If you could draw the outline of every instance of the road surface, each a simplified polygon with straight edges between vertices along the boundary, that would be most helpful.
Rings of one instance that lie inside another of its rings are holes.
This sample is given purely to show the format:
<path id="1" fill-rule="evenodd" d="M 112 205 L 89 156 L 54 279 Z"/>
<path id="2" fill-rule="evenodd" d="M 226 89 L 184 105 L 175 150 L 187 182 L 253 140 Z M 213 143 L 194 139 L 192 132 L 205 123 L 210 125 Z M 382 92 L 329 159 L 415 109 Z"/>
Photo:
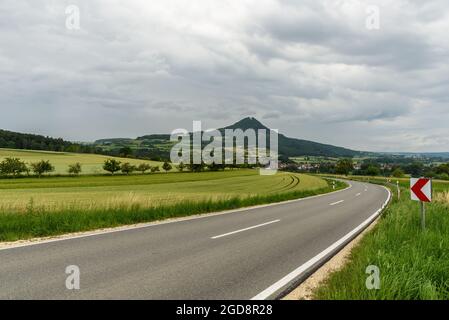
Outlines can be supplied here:
<path id="1" fill-rule="evenodd" d="M 350 238 L 375 217 L 375 213 L 384 206 L 389 197 L 389 192 L 381 186 L 352 182 L 350 188 L 339 192 L 303 200 L 175 222 L 148 226 L 122 231 L 0 250 L 0 299 L 263 299 L 277 298 L 318 264 L 344 242 Z M 66 268 L 70 265 L 78 266 L 80 271 L 80 290 L 70 290 L 66 289 Z"/>

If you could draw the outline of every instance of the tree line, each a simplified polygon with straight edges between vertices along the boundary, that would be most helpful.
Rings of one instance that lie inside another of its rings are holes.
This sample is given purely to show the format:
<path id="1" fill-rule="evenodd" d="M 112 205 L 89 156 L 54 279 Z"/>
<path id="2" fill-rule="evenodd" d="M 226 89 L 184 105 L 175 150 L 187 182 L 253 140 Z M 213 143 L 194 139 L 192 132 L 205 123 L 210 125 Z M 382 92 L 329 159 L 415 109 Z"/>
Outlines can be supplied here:
<path id="1" fill-rule="evenodd" d="M 0 130 L 0 148 L 21 149 L 37 150 L 73 152 L 80 153 L 100 153 L 101 149 L 88 145 L 79 144 L 66 141 L 61 138 L 53 138 L 40 135 L 19 133 L 5 130 Z"/>
<path id="2" fill-rule="evenodd" d="M 330 163 L 322 164 L 318 170 L 321 173 L 326 173 L 346 175 L 353 174 L 351 175 L 370 176 L 380 176 L 400 178 L 405 177 L 405 175 L 409 175 L 413 177 L 421 177 L 423 176 L 443 180 L 449 180 L 449 163 L 427 166 L 418 161 L 409 162 L 409 163 L 382 165 L 378 162 L 369 159 L 362 162 L 360 165 L 356 166 L 351 158 L 337 160 L 336 164 Z"/>
<path id="3" fill-rule="evenodd" d="M 193 172 L 212 171 L 218 171 L 227 169 L 244 168 L 253 168 L 257 166 L 253 165 L 225 165 L 212 163 L 207 165 L 204 162 L 200 164 L 187 164 L 181 163 L 174 165 L 168 162 L 164 162 L 161 167 L 157 166 L 153 166 L 148 163 L 141 163 L 137 165 L 130 164 L 129 162 L 122 162 L 116 159 L 108 159 L 104 161 L 102 168 L 112 175 L 119 172 L 128 175 L 135 172 L 139 172 L 143 174 L 148 172 L 155 173 L 162 171 L 169 172 L 175 167 L 179 172 L 189 171 Z M 18 177 L 24 175 L 33 175 L 40 177 L 45 174 L 56 171 L 54 165 L 48 160 L 43 160 L 28 164 L 18 158 L 9 157 L 0 162 L 0 176 Z M 68 165 L 67 172 L 70 175 L 78 175 L 82 173 L 82 164 L 78 162 Z"/>

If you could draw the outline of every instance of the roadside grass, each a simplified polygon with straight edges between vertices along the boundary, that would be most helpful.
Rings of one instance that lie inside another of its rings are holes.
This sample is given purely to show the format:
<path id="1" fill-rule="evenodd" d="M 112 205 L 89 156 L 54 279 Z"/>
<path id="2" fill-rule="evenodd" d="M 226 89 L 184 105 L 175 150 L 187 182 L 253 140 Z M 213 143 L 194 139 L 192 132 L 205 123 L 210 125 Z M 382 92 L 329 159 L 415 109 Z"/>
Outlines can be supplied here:
<path id="1" fill-rule="evenodd" d="M 27 164 L 44 160 L 49 160 L 55 168 L 54 172 L 50 173 L 50 175 L 68 175 L 68 165 L 79 162 L 82 166 L 82 174 L 103 174 L 108 173 L 102 169 L 105 160 L 111 158 L 123 162 L 128 162 L 133 165 L 137 165 L 141 163 L 146 163 L 152 166 L 162 166 L 162 162 L 144 160 L 127 158 L 123 158 L 93 154 L 86 154 L 62 152 L 43 151 L 8 149 L 0 148 L 0 162 L 7 157 L 19 158 Z"/>
<path id="2" fill-rule="evenodd" d="M 383 215 L 374 229 L 364 237 L 359 245 L 352 251 L 349 261 L 341 270 L 331 274 L 328 280 L 314 292 L 314 298 L 322 300 L 330 299 L 335 300 L 410 300 L 449 299 L 449 209 L 448 202 L 437 199 L 443 194 L 447 195 L 449 184 L 445 183 L 434 183 L 434 189 L 437 201 L 427 205 L 426 224 L 426 231 L 421 231 L 419 203 L 410 200 L 407 181 L 402 181 L 401 200 L 396 198 Z M 380 290 L 367 290 L 366 283 L 369 274 L 365 273 L 366 268 L 371 265 L 379 266 L 380 272 Z"/>
<path id="3" fill-rule="evenodd" d="M 61 201 L 59 193 L 50 188 L 28 188 L 24 185 L 14 185 L 12 189 L 1 190 L 1 194 L 8 192 L 19 197 L 21 193 L 25 195 L 19 202 L 11 202 L 9 209 L 4 202 L 7 198 L 1 198 L 2 207 L 0 214 L 0 241 L 11 241 L 105 228 L 199 214 L 233 209 L 312 196 L 333 191 L 331 183 L 317 177 L 286 173 L 280 173 L 273 177 L 258 175 L 257 170 L 237 170 L 226 172 L 190 173 L 180 173 L 148 176 L 147 184 L 134 185 L 134 177 L 121 177 L 116 181 L 121 185 L 117 187 L 102 181 L 103 185 L 92 187 L 88 185 L 66 187 L 63 183 L 61 188 L 66 197 L 58 205 L 48 205 L 49 201 Z M 126 188 L 142 193 L 140 198 L 133 196 L 114 202 L 104 202 L 108 194 L 118 196 Z M 66 202 L 71 198 L 78 198 L 81 191 L 87 197 L 88 206 L 80 205 L 80 202 Z M 51 184 L 57 178 L 47 178 L 44 182 Z M 345 187 L 345 183 L 337 183 L 337 190 Z M 86 177 L 80 177 L 73 180 L 87 181 Z M 151 178 L 155 179 L 152 185 Z M 97 179 L 101 177 L 91 177 Z"/>

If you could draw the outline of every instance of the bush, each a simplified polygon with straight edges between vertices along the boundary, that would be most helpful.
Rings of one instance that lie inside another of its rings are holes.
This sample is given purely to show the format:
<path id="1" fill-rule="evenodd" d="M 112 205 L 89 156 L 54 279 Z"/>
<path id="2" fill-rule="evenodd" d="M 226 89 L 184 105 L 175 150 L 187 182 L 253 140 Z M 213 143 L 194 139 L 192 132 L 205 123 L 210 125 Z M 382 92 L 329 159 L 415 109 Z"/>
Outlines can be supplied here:
<path id="1" fill-rule="evenodd" d="M 71 164 L 69 165 L 68 172 L 69 174 L 78 175 L 82 172 L 82 167 L 80 163 L 78 161 L 77 163 Z"/>
<path id="2" fill-rule="evenodd" d="M 437 178 L 441 180 L 449 180 L 449 174 L 445 173 L 443 173 L 437 176 Z"/>
<path id="3" fill-rule="evenodd" d="M 161 171 L 160 170 L 158 166 L 153 166 L 152 168 L 151 166 L 151 172 L 153 173 Z"/>
<path id="4" fill-rule="evenodd" d="M 401 178 L 404 177 L 405 174 L 403 170 L 399 168 L 398 168 L 394 170 L 392 174 L 393 176 L 393 177 L 397 178 Z"/>
<path id="5" fill-rule="evenodd" d="M 136 167 L 127 162 L 121 165 L 121 171 L 127 175 L 128 175 L 136 170 Z"/>
<path id="6" fill-rule="evenodd" d="M 165 172 L 167 172 L 171 170 L 172 169 L 172 165 L 170 163 L 166 162 L 164 162 L 162 167 Z"/>
<path id="7" fill-rule="evenodd" d="M 31 167 L 32 171 L 40 177 L 45 173 L 54 171 L 54 166 L 52 165 L 51 164 L 49 160 L 43 160 L 35 163 L 31 163 Z"/>
<path id="8" fill-rule="evenodd" d="M 136 171 L 139 171 L 143 174 L 147 171 L 151 169 L 151 166 L 149 164 L 145 163 L 141 163 L 136 169 L 138 170 Z"/>
<path id="9" fill-rule="evenodd" d="M 28 172 L 28 169 L 25 163 L 23 162 L 18 158 L 5 158 L 0 164 L 0 174 L 7 175 L 11 174 L 14 176 L 19 175 L 24 172 Z"/>
<path id="10" fill-rule="evenodd" d="M 104 170 L 111 173 L 112 175 L 116 172 L 120 171 L 121 167 L 121 162 L 114 159 L 108 159 L 106 160 L 105 161 L 103 167 Z"/>

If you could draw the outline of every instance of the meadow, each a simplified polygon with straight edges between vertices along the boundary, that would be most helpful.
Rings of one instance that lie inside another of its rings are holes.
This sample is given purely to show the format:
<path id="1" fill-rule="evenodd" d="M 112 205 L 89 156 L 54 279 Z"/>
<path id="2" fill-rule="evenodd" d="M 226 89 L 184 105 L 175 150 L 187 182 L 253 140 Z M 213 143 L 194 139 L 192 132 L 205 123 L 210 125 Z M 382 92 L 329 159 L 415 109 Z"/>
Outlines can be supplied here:
<path id="1" fill-rule="evenodd" d="M 322 178 L 299 174 L 287 173 L 279 173 L 274 176 L 260 176 L 258 170 L 228 170 L 223 172 L 177 173 L 165 173 L 123 176 L 100 176 L 54 177 L 12 179 L 2 180 L 0 184 L 0 241 L 14 240 L 101 228 L 163 219 L 172 217 L 185 216 L 299 198 L 332 191 L 331 184 Z M 345 184 L 338 184 L 337 188 L 343 188 Z"/>
<path id="2" fill-rule="evenodd" d="M 434 201 L 426 206 L 426 230 L 421 230 L 419 202 L 410 201 L 409 181 L 405 179 L 400 179 L 401 195 L 400 201 L 397 196 L 396 187 L 391 186 L 396 196 L 392 203 L 383 215 L 376 227 L 365 236 L 360 243 L 352 252 L 348 263 L 339 271 L 332 274 L 327 281 L 316 290 L 314 295 L 314 299 L 351 300 L 365 299 L 382 300 L 406 300 L 449 299 L 449 183 L 434 181 Z M 380 290 L 367 290 L 366 283 L 368 275 L 364 272 L 369 265 L 378 266 L 380 271 Z M 384 178 L 370 178 L 373 183 L 386 183 Z"/>
<path id="3" fill-rule="evenodd" d="M 124 158 L 113 157 L 95 154 L 84 154 L 60 152 L 24 150 L 10 149 L 0 149 L 0 162 L 7 157 L 19 158 L 27 164 L 44 160 L 49 160 L 55 168 L 55 171 L 49 174 L 56 175 L 65 175 L 69 173 L 67 172 L 69 164 L 73 164 L 79 162 L 82 166 L 82 174 L 88 175 L 97 174 L 103 174 L 108 173 L 102 169 L 105 160 L 110 159 L 115 159 L 123 163 L 128 162 L 133 165 L 137 165 L 141 163 L 147 163 L 153 166 L 162 166 L 161 162 Z"/>

